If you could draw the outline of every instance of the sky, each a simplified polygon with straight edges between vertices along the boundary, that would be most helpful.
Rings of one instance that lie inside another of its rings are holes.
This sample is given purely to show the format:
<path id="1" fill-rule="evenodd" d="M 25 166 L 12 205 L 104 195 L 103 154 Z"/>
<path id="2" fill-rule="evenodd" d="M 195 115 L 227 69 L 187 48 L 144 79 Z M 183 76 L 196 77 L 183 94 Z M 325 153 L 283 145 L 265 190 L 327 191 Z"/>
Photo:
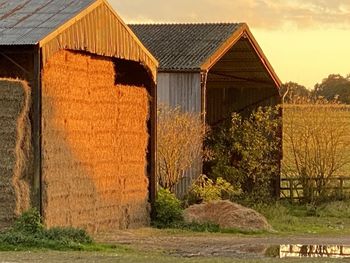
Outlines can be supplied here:
<path id="1" fill-rule="evenodd" d="M 320 82 L 330 74 L 341 74 L 345 76 L 350 73 L 350 0 L 109 0 L 112 5 L 123 19 L 128 23 L 218 22 L 246 22 L 278 75 L 283 82 L 293 81 L 312 89 L 315 84 Z"/>

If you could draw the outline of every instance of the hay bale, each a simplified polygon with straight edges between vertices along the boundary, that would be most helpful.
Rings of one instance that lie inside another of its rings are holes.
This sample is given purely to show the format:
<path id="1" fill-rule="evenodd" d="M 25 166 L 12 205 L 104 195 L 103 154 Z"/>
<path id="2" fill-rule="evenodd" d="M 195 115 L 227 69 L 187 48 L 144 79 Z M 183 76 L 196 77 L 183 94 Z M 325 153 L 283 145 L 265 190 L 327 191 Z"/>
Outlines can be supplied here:
<path id="1" fill-rule="evenodd" d="M 186 222 L 209 223 L 207 222 L 218 224 L 221 228 L 226 229 L 237 229 L 250 231 L 265 230 L 271 231 L 273 229 L 268 223 L 265 217 L 259 213 L 254 210 L 244 207 L 238 204 L 227 201 L 215 201 L 191 206 L 184 211 L 184 218 Z"/>
<path id="2" fill-rule="evenodd" d="M 67 51 L 62 51 L 53 56 L 44 68 L 43 75 L 42 119 L 43 127 L 42 141 L 43 155 L 43 202 L 44 218 L 46 226 L 71 226 L 84 228 L 92 233 L 115 229 L 122 229 L 149 225 L 148 182 L 146 174 L 146 153 L 148 142 L 147 122 L 149 107 L 149 98 L 145 88 L 125 86 L 115 86 L 115 71 L 113 62 L 109 59 L 75 53 Z"/>
<path id="3" fill-rule="evenodd" d="M 15 217 L 19 215 L 30 207 L 30 183 L 29 172 L 31 160 L 31 129 L 28 115 L 30 110 L 30 102 L 31 94 L 30 89 L 26 82 L 8 79 L 0 79 L 0 171 L 0 228 L 6 227 L 10 225 Z"/>

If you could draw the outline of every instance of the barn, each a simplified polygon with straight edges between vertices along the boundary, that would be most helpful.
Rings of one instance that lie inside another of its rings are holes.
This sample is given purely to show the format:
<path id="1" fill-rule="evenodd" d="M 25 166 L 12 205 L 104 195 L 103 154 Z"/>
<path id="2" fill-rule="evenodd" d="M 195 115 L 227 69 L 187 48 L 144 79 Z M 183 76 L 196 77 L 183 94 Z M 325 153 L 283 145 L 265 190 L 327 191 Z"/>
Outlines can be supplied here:
<path id="1" fill-rule="evenodd" d="M 156 135 L 156 74 L 158 63 L 145 47 L 105 0 L 43 0 L 6 0 L 0 2 L 0 208 L 0 228 L 8 226 L 16 216 L 31 207 L 40 209 L 46 226 L 70 226 L 83 228 L 92 233 L 113 229 L 121 229 L 149 225 L 150 203 L 155 197 L 155 174 L 154 170 Z"/>
<path id="2" fill-rule="evenodd" d="M 216 126 L 229 116 L 233 111 L 247 114 L 259 106 L 276 105 L 281 102 L 279 91 L 281 83 L 279 79 L 248 27 L 246 23 L 208 23 L 204 24 L 149 24 L 129 25 L 135 33 L 158 60 L 160 64 L 159 68 L 157 93 L 158 103 L 167 104 L 171 106 L 179 106 L 185 111 L 202 113 L 207 125 Z M 178 192 L 183 194 L 191 183 L 194 177 L 201 173 L 201 163 L 191 168 L 179 186 Z"/>

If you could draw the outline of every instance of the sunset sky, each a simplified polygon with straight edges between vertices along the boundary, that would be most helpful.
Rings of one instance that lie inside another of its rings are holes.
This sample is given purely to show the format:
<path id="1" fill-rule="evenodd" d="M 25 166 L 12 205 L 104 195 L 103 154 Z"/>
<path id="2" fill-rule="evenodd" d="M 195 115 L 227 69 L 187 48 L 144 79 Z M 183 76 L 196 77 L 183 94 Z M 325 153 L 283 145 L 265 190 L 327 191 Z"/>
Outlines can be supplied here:
<path id="1" fill-rule="evenodd" d="M 247 22 L 250 28 L 277 73 L 283 82 L 294 81 L 311 88 L 318 82 L 332 73 L 338 73 L 345 75 L 350 73 L 350 0 L 110 0 L 112 5 L 127 23 L 196 22 Z"/>

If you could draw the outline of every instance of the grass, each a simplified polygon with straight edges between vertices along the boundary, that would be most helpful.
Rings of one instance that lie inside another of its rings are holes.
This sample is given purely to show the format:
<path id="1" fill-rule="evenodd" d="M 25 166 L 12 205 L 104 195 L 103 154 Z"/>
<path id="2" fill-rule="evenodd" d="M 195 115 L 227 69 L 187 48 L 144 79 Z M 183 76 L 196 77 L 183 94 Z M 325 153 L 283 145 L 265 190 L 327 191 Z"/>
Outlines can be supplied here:
<path id="1" fill-rule="evenodd" d="M 272 233 L 264 230 L 259 231 L 253 230 L 245 230 L 233 228 L 227 229 L 223 229 L 219 227 L 220 226 L 215 224 L 209 223 L 202 224 L 194 223 L 186 223 L 180 222 L 182 223 L 175 224 L 167 228 L 162 229 L 167 233 L 170 234 L 190 234 L 195 232 L 198 233 L 221 233 L 223 234 L 242 235 L 252 236 L 259 235 L 269 234 Z"/>
<path id="2" fill-rule="evenodd" d="M 115 246 L 98 244 L 94 243 L 92 239 L 84 230 L 71 228 L 55 228 L 47 229 L 42 225 L 39 213 L 34 209 L 25 213 L 17 219 L 12 228 L 0 233 L 0 251 L 16 251 L 39 250 L 50 250 L 73 251 L 112 251 L 117 248 Z"/>
<path id="3" fill-rule="evenodd" d="M 301 235 L 308 234 L 331 235 L 339 235 L 350 234 L 350 201 L 337 201 L 325 203 L 318 205 L 308 205 L 292 204 L 287 201 L 279 201 L 274 204 L 264 205 L 256 205 L 253 208 L 265 216 L 275 231 L 249 231 L 238 229 L 221 229 L 218 225 L 211 223 L 202 224 L 194 223 L 186 223 L 182 221 L 177 221 L 160 228 L 167 230 L 165 231 L 170 234 L 183 234 L 197 232 L 235 234 L 255 236 L 278 235 Z"/>
<path id="4" fill-rule="evenodd" d="M 30 240 L 29 243 L 24 244 L 22 243 L 16 244 L 12 244 L 0 242 L 0 252 L 10 251 L 14 251 L 18 252 L 22 251 L 38 251 L 36 252 L 45 251 L 49 251 L 53 250 L 60 251 L 73 251 L 96 252 L 114 252 L 126 249 L 125 247 L 112 245 L 92 243 L 90 244 L 59 244 L 54 241 L 50 241 L 46 240 L 41 243 Z"/>
<path id="5" fill-rule="evenodd" d="M 114 262 L 133 263 L 144 263 L 148 262 L 157 263 L 180 263 L 184 262 L 193 263 L 259 263 L 303 263 L 350 262 L 347 260 L 342 260 L 338 259 L 334 260 L 330 259 L 315 258 L 295 259 L 260 258 L 250 259 L 228 258 L 205 258 L 201 257 L 191 258 L 183 258 L 170 256 L 159 253 L 150 253 L 123 251 L 116 253 L 103 253 L 81 252 L 60 252 L 50 251 L 48 252 L 39 252 L 29 253 L 25 252 L 13 253 L 5 252 L 7 253 L 0 252 L 0 256 L 1 260 L 6 261 L 13 262 L 13 261 L 21 263 L 22 262 L 59 262 L 64 263 L 73 262 L 77 263 L 84 262 L 93 262 L 110 263 Z"/>
<path id="6" fill-rule="evenodd" d="M 172 224 L 165 229 L 168 234 L 184 234 L 196 232 L 235 234 L 254 236 L 279 235 L 301 235 L 308 234 L 331 235 L 341 235 L 350 234 L 350 200 L 348 201 L 338 201 L 325 203 L 317 206 L 311 205 L 289 204 L 291 203 L 281 201 L 271 205 L 258 205 L 253 208 L 265 216 L 274 229 L 274 232 L 264 231 L 248 231 L 237 229 L 221 229 L 218 225 L 210 223 L 205 224 L 189 223 L 180 222 Z"/>
<path id="7" fill-rule="evenodd" d="M 318 206 L 290 204 L 286 202 L 279 202 L 273 205 L 259 206 L 255 208 L 266 217 L 268 221 L 277 232 L 279 234 L 337 234 L 345 235 L 346 234 L 350 234 L 350 201 L 338 201 L 323 204 Z"/>
<path id="8" fill-rule="evenodd" d="M 316 263 L 320 262 L 344 262 L 336 258 L 336 260 L 316 258 L 278 259 L 273 257 L 249 258 L 243 259 L 244 254 L 236 256 L 242 258 L 208 257 L 195 257 L 191 258 L 174 256 L 152 250 L 143 253 L 136 248 L 130 248 L 122 246 L 97 244 L 82 230 L 67 228 L 44 229 L 37 214 L 29 213 L 24 215 L 19 219 L 11 230 L 0 234 L 0 260 L 11 262 L 73 262 L 77 263 L 84 262 L 141 262 L 152 262 L 156 263 L 179 262 L 197 263 L 214 262 L 250 263 L 261 262 L 301 263 L 306 262 Z M 323 204 L 319 206 L 294 205 L 284 202 L 279 202 L 273 205 L 258 206 L 257 209 L 265 215 L 277 232 L 277 235 L 292 234 L 292 235 L 309 233 L 314 234 L 332 234 L 337 233 L 343 235 L 350 233 L 350 201 L 346 202 L 335 202 Z M 237 230 L 223 230 L 212 224 L 181 224 L 175 229 L 159 230 L 161 235 L 172 233 L 183 235 L 193 235 L 193 232 L 206 232 L 225 233 L 245 235 L 271 235 L 271 233 L 263 232 L 248 232 Z M 276 252 L 273 247 L 266 255 L 275 256 Z"/>

